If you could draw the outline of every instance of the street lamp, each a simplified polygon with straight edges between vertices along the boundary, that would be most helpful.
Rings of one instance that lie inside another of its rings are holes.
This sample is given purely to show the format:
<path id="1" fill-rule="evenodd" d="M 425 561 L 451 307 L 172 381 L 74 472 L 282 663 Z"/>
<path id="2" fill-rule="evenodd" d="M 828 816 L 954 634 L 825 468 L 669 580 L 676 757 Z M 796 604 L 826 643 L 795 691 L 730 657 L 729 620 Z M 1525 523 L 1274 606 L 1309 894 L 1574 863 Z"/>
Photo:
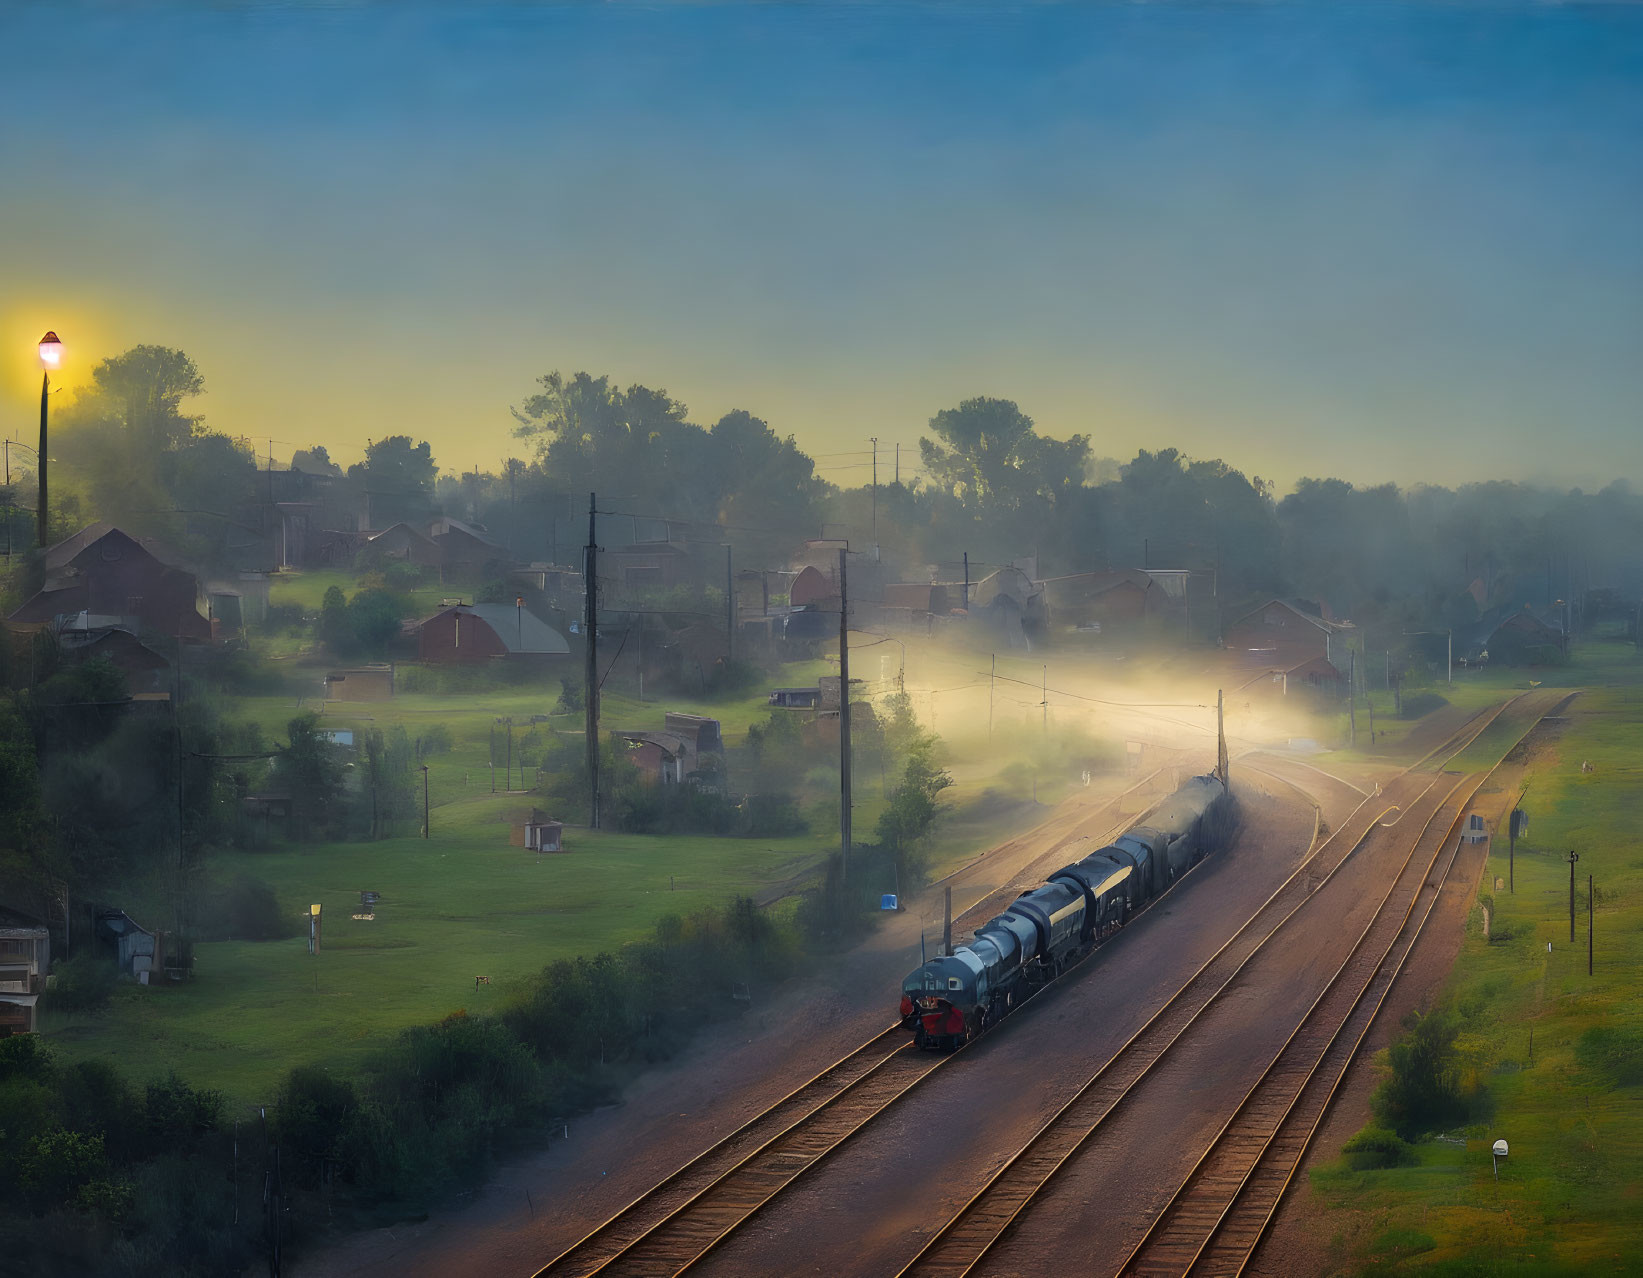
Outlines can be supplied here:
<path id="1" fill-rule="evenodd" d="M 44 550 L 48 543 L 48 437 L 48 404 L 50 372 L 60 367 L 62 343 L 54 331 L 48 331 L 39 343 L 39 358 L 43 373 L 40 407 L 40 426 L 37 465 L 38 488 L 37 539 L 39 547 Z"/>
<path id="2" fill-rule="evenodd" d="M 429 767 L 424 763 L 420 768 L 423 774 L 424 786 L 424 817 L 423 836 L 425 840 L 429 837 L 429 816 L 428 781 Z"/>

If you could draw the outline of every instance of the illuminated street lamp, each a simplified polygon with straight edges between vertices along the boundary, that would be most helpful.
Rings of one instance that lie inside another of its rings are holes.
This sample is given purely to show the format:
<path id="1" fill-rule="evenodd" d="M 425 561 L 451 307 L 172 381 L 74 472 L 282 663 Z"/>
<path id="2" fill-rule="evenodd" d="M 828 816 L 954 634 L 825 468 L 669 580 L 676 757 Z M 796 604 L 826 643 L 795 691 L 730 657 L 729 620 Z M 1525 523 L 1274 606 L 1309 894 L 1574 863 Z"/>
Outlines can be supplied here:
<path id="1" fill-rule="evenodd" d="M 37 541 L 42 551 L 48 544 L 48 402 L 50 372 L 60 367 L 62 343 L 54 331 L 48 331 L 39 343 L 39 356 L 43 374 L 40 408 L 40 426 L 37 465 L 38 486 Z"/>

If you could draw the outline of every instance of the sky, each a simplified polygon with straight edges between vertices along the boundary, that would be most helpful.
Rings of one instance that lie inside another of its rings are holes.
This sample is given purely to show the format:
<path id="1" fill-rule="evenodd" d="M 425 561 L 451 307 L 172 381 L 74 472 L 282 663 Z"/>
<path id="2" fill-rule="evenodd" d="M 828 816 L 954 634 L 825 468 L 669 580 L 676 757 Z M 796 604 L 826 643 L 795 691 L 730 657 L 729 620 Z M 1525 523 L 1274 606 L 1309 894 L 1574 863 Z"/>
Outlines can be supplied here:
<path id="1" fill-rule="evenodd" d="M 445 470 L 492 469 L 521 450 L 509 412 L 548 370 L 583 370 L 669 390 L 705 425 L 740 407 L 795 436 L 836 484 L 866 482 L 868 437 L 901 444 L 905 478 L 931 415 L 975 394 L 1015 399 L 1048 435 L 1088 434 L 1097 457 L 1172 446 L 1288 485 L 1303 474 L 1407 483 L 1503 478 L 1592 486 L 1643 474 L 1643 7 L 1555 5 L 898 5 L 45 3 L 0 3 L 0 435 L 32 439 L 40 394 L 33 345 L 48 327 L 66 342 L 65 396 L 103 359 L 141 341 L 183 348 L 201 367 L 207 423 L 281 457 L 317 441 L 346 463 L 387 433 L 428 439 Z"/>

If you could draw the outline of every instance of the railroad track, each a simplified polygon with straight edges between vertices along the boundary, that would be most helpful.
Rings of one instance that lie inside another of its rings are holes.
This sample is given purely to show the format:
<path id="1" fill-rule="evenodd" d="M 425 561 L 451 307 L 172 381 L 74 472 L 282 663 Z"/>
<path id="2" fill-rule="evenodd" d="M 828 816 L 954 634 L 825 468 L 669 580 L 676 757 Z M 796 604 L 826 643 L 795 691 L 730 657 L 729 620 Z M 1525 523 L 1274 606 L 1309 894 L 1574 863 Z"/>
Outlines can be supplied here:
<path id="1" fill-rule="evenodd" d="M 954 1055 L 916 1051 L 898 1023 L 817 1074 L 659 1182 L 537 1271 L 535 1278 L 586 1278 L 590 1275 L 676 1274 L 693 1264 L 796 1179 Z M 1086 812 L 1049 821 L 1039 832 L 1055 840 L 1045 856 L 1075 840 L 1075 832 L 1126 796 L 1121 795 Z M 1017 895 L 1006 886 L 966 909 L 960 918 L 971 915 L 995 899 Z"/>
<path id="2" fill-rule="evenodd" d="M 1457 803 L 1445 802 L 1436 816 L 1453 809 L 1453 817 L 1424 865 L 1413 854 L 1338 971 L 1118 1270 L 1138 1278 L 1177 1278 L 1181 1275 L 1239 1274 L 1255 1246 L 1332 1095 L 1421 932 L 1457 854 L 1461 824 L 1488 772 L 1456 787 L 1451 796 L 1466 791 Z M 1401 915 L 1395 907 L 1400 882 L 1409 896 Z"/>
<path id="3" fill-rule="evenodd" d="M 749 1157 L 793 1129 L 906 1046 L 905 1032 L 895 1024 L 821 1071 L 685 1164 L 598 1226 L 535 1273 L 535 1278 L 566 1278 L 598 1271 L 667 1217 Z"/>
<path id="4" fill-rule="evenodd" d="M 1360 816 L 1375 796 L 1371 794 L 1199 970 L 927 1243 L 901 1272 L 901 1278 L 968 1274 L 1005 1237 L 1047 1184 L 1062 1171 L 1117 1106 L 1124 1101 L 1281 928 L 1345 865 L 1397 804 L 1388 805 L 1364 823 Z M 1469 722 L 1405 772 L 1404 777 L 1418 776 L 1433 760 L 1463 751 L 1521 698 L 1514 698 Z M 1416 816 L 1444 775 L 1437 771 L 1404 811 Z M 1421 834 L 1442 809 L 1453 788 L 1432 805 Z M 1330 851 L 1360 824 L 1362 828 L 1343 850 Z M 1420 839 L 1416 836 L 1398 879 L 1413 859 Z"/>
<path id="5" fill-rule="evenodd" d="M 689 1269 L 749 1218 L 943 1064 L 958 1056 L 918 1052 L 907 1044 L 900 1026 L 892 1026 L 817 1074 L 658 1183 L 537 1271 L 536 1278 L 585 1278 L 589 1275 L 674 1275 Z M 1284 886 L 1315 866 L 1334 836 L 1310 856 Z M 1069 839 L 1058 823 L 1053 835 L 1063 844 Z M 1103 809 L 1081 815 L 1084 824 Z M 1493 714 L 1471 736 L 1484 731 Z"/>

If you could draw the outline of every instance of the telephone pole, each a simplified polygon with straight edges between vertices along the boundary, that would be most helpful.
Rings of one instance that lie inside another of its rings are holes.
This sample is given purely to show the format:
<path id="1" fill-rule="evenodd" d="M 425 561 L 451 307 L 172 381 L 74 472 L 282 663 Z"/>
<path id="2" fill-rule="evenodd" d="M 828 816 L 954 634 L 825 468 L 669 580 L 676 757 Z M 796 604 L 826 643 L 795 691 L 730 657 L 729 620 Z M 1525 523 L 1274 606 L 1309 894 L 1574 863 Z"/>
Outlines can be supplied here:
<path id="1" fill-rule="evenodd" d="M 1595 900 L 1593 884 L 1593 876 L 1588 875 L 1588 976 L 1593 975 L 1593 919 L 1595 908 Z"/>
<path id="2" fill-rule="evenodd" d="M 877 500 L 877 437 L 869 437 L 872 448 L 872 537 L 876 559 L 878 543 L 876 518 Z"/>
<path id="3" fill-rule="evenodd" d="M 970 577 L 967 550 L 963 554 L 963 569 L 964 577 L 962 606 L 967 616 L 969 609 L 969 597 Z"/>
<path id="4" fill-rule="evenodd" d="M 597 666 L 597 628 L 598 594 L 595 493 L 589 492 L 588 538 L 584 562 L 585 608 L 584 626 L 586 649 L 585 692 L 585 720 L 586 756 L 590 785 L 590 829 L 600 828 L 599 755 L 599 690 Z"/>
<path id="5" fill-rule="evenodd" d="M 724 546 L 726 557 L 726 611 L 727 633 L 727 664 L 734 659 L 734 636 L 737 612 L 732 560 L 732 547 L 728 543 Z"/>
<path id="6" fill-rule="evenodd" d="M 1578 853 L 1572 850 L 1566 855 L 1570 866 L 1569 906 L 1570 932 L 1570 941 L 1572 945 L 1575 941 L 1575 902 L 1576 864 L 1580 858 Z"/>
<path id="7" fill-rule="evenodd" d="M 991 665 L 989 679 L 988 741 L 991 747 L 993 734 L 994 698 L 996 683 L 996 652 L 991 657 Z"/>
<path id="8" fill-rule="evenodd" d="M 1355 650 L 1349 650 L 1349 717 L 1351 741 L 1351 745 L 1354 749 L 1356 745 L 1355 710 L 1356 689 L 1355 680 Z"/>
<path id="9" fill-rule="evenodd" d="M 839 634 L 840 650 L 840 750 L 841 770 L 840 783 L 841 801 L 840 824 L 841 846 L 841 878 L 847 882 L 849 856 L 852 838 L 851 824 L 852 756 L 851 746 L 848 648 L 849 614 L 847 590 L 847 551 L 841 548 L 838 553 L 839 563 L 840 610 Z"/>

